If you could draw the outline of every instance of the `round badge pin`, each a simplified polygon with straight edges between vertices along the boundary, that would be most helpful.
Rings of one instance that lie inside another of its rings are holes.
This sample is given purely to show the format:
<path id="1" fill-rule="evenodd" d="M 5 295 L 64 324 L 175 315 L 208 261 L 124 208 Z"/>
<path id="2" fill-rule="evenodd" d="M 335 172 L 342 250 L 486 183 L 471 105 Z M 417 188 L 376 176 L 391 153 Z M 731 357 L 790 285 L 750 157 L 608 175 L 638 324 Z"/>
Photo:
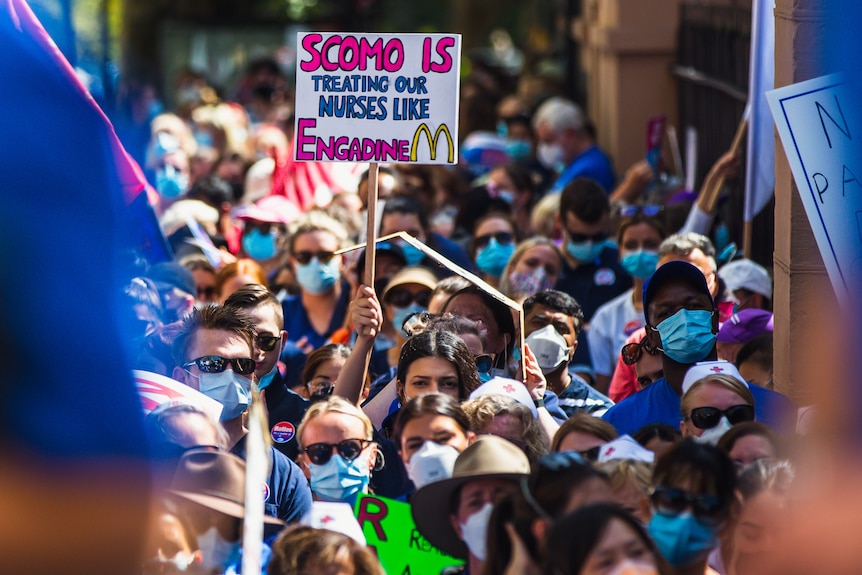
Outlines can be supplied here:
<path id="1" fill-rule="evenodd" d="M 295 427 L 291 422 L 283 421 L 274 425 L 271 429 L 271 438 L 277 443 L 287 443 L 295 436 Z"/>
<path id="2" fill-rule="evenodd" d="M 594 284 L 601 286 L 612 285 L 616 282 L 616 277 L 614 271 L 609 268 L 600 268 L 595 272 L 594 277 Z"/>

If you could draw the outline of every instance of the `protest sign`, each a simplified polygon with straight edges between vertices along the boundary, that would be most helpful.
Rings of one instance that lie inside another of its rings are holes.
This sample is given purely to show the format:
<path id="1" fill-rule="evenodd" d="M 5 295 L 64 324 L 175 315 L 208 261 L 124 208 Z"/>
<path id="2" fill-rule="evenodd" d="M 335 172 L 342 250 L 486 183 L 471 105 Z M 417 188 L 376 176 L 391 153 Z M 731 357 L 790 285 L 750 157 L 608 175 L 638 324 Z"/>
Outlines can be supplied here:
<path id="1" fill-rule="evenodd" d="M 134 370 L 132 373 L 145 415 L 161 405 L 167 403 L 171 405 L 184 404 L 190 404 L 199 408 L 215 421 L 219 420 L 223 407 L 221 403 L 182 383 L 157 373 L 141 370 Z"/>
<path id="2" fill-rule="evenodd" d="M 374 550 L 388 575 L 438 575 L 445 567 L 463 564 L 465 562 L 447 555 L 433 547 L 417 530 L 411 514 L 411 508 L 409 504 L 377 496 L 361 495 L 356 501 L 355 514 L 369 546 Z"/>
<path id="3" fill-rule="evenodd" d="M 331 161 L 451 164 L 457 163 L 460 35 L 447 34 L 365 34 L 308 32 L 298 34 L 294 153 L 296 161 L 333 162 Z"/>
<path id="4" fill-rule="evenodd" d="M 858 100 L 852 97 L 846 81 L 836 76 L 825 76 L 768 92 L 767 97 L 779 134 L 828 275 L 839 300 L 846 305 L 859 279 L 862 262 L 862 165 L 862 148 L 859 137 L 862 130 Z"/>
<path id="5" fill-rule="evenodd" d="M 486 293 L 512 309 L 517 315 L 518 320 L 517 324 L 519 343 L 518 347 L 522 358 L 525 343 L 524 316 L 523 306 L 510 298 L 486 282 L 475 274 L 464 269 L 441 254 L 405 232 L 397 232 L 375 239 L 376 242 L 399 238 L 404 242 L 411 245 L 442 266 L 456 274 L 466 279 Z M 360 244 L 345 248 L 335 252 L 336 256 L 366 247 L 366 254 L 377 250 L 368 250 L 368 244 Z M 521 360 L 521 371 L 522 377 L 526 382 L 526 363 Z"/>

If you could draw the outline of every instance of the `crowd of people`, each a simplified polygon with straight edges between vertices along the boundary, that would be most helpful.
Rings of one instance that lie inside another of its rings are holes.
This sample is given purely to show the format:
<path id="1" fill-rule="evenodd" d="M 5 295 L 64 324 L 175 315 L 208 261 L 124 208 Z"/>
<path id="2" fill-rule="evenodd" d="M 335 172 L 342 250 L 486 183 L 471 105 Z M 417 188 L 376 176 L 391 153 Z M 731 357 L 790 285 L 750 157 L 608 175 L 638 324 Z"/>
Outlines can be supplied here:
<path id="1" fill-rule="evenodd" d="M 243 514 L 249 410 L 258 389 L 266 409 L 270 464 L 263 492 L 266 516 L 263 564 L 269 574 L 383 574 L 383 566 L 349 520 L 326 526 L 309 519 L 317 502 L 354 504 L 366 493 L 409 503 L 418 533 L 453 562 L 444 573 L 528 575 L 759 573 L 776 555 L 775 539 L 788 517 L 789 496 L 796 474 L 793 460 L 798 408 L 772 386 L 771 271 L 737 254 L 719 214 L 703 212 L 696 190 L 682 190 L 663 164 L 635 163 L 619 178 L 582 109 L 545 85 L 525 82 L 515 90 L 486 71 L 464 81 L 458 166 L 381 165 L 375 190 L 369 189 L 368 166 L 293 162 L 290 90 L 276 63 L 263 60 L 252 66 L 235 100 L 219 100 L 200 74 L 184 81 L 182 107 L 150 119 L 143 163 L 153 187 L 149 198 L 175 259 L 141 263 L 125 290 L 133 367 L 171 378 L 222 405 L 218 422 L 194 400 L 164 403 L 145 417 L 158 493 L 143 573 L 232 573 L 239 569 Z M 378 237 L 404 231 L 453 264 L 446 266 L 400 237 L 377 243 L 373 283 L 364 279 L 367 204 L 377 197 Z M 718 159 L 709 178 L 733 177 L 739 158 L 730 153 Z M 456 272 L 459 267 L 480 276 L 496 293 Z"/>

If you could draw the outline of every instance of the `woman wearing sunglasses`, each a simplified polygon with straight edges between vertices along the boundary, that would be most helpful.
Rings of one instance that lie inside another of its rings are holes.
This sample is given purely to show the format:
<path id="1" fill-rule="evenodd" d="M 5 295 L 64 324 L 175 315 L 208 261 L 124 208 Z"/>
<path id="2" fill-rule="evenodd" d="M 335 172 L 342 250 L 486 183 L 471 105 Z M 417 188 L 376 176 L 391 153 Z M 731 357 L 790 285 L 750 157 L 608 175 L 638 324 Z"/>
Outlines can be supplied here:
<path id="1" fill-rule="evenodd" d="M 406 267 L 397 272 L 389 281 L 383 290 L 381 298 L 385 320 L 380 334 L 375 342 L 375 350 L 385 349 L 388 345 L 387 356 L 389 366 L 395 366 L 398 362 L 401 348 L 405 342 L 409 332 L 404 331 L 403 326 L 406 320 L 415 314 L 427 311 L 432 291 L 436 286 L 438 278 L 429 270 L 422 267 Z"/>
<path id="2" fill-rule="evenodd" d="M 493 212 L 484 216 L 477 221 L 472 238 L 470 254 L 485 281 L 495 287 L 499 286 L 500 278 L 514 252 L 517 239 L 515 229 L 510 217 L 502 212 Z"/>
<path id="3" fill-rule="evenodd" d="M 591 322 L 587 334 L 592 365 L 595 373 L 596 388 L 606 394 L 615 368 L 619 352 L 629 336 L 644 325 L 642 298 L 642 288 L 644 281 L 656 270 L 659 246 L 667 235 L 662 216 L 662 208 L 658 205 L 624 206 L 620 208 L 616 239 L 618 244 L 621 265 L 632 278 L 633 287 L 598 308 Z"/>
<path id="4" fill-rule="evenodd" d="M 681 404 L 682 420 L 680 427 L 683 437 L 693 437 L 702 442 L 716 445 L 719 439 L 735 424 L 754 421 L 755 414 L 753 397 L 747 384 L 732 363 L 725 361 L 712 361 L 697 363 L 687 372 L 683 382 Z"/>
<path id="5" fill-rule="evenodd" d="M 306 413 L 297 434 L 301 449 L 299 461 L 310 483 L 312 494 L 316 499 L 326 501 L 345 502 L 353 505 L 359 493 L 367 493 L 372 470 L 382 468 L 382 462 L 378 459 L 377 444 L 372 440 L 374 431 L 370 420 L 358 407 L 337 396 L 331 396 L 325 400 L 312 404 Z"/>
<path id="6" fill-rule="evenodd" d="M 734 465 L 726 455 L 714 446 L 704 444 L 688 439 L 680 442 L 658 459 L 653 474 L 654 487 L 650 497 L 652 512 L 648 530 L 659 551 L 672 566 L 674 575 L 712 575 L 717 573 L 708 566 L 709 555 L 718 544 L 718 539 L 731 518 L 735 501 L 736 475 Z"/>

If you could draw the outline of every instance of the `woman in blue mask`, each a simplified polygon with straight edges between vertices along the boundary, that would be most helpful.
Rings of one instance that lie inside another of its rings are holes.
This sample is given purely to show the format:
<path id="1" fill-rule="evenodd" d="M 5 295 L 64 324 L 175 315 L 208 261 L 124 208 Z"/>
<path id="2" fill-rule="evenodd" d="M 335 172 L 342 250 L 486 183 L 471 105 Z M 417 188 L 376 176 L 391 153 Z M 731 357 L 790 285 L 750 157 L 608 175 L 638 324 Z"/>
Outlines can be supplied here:
<path id="1" fill-rule="evenodd" d="M 620 350 L 633 333 L 644 326 L 642 298 L 642 288 L 644 281 L 656 270 L 659 246 L 667 235 L 661 206 L 655 205 L 624 206 L 620 209 L 616 235 L 621 265 L 632 278 L 633 287 L 599 307 L 592 319 L 587 334 L 590 354 L 597 390 L 608 390 Z"/>
<path id="2" fill-rule="evenodd" d="M 514 225 L 511 220 L 506 214 L 495 212 L 484 216 L 477 221 L 471 241 L 471 255 L 484 280 L 493 286 L 497 287 L 504 270 L 514 252 L 517 241 Z"/>
<path id="3" fill-rule="evenodd" d="M 383 462 L 378 456 L 377 445 L 373 440 L 373 426 L 367 416 L 355 405 L 338 396 L 331 396 L 325 400 L 311 405 L 300 424 L 297 434 L 301 449 L 298 461 L 309 479 L 313 496 L 317 500 L 354 504 L 359 494 L 368 492 L 372 469 L 382 468 Z"/>
<path id="4" fill-rule="evenodd" d="M 299 215 L 298 209 L 288 201 L 281 198 L 266 198 L 260 202 L 261 206 L 253 204 L 242 208 L 237 218 L 244 223 L 240 241 L 242 255 L 257 262 L 268 272 L 272 271 L 281 262 L 284 249 L 288 223 Z M 291 206 L 284 210 L 285 205 Z"/>
<path id="5" fill-rule="evenodd" d="M 347 232 L 341 223 L 321 211 L 310 211 L 292 227 L 288 248 L 290 265 L 299 288 L 299 293 L 286 298 L 283 303 L 285 323 L 284 329 L 288 332 L 289 344 L 307 353 L 326 344 L 334 332 L 343 326 L 349 302 L 349 285 L 342 275 L 342 256 L 335 254 L 347 239 Z"/>
<path id="6" fill-rule="evenodd" d="M 686 439 L 676 445 L 658 459 L 653 472 L 653 490 L 650 497 L 652 513 L 648 530 L 659 551 L 672 567 L 674 575 L 707 575 L 716 573 L 708 565 L 709 555 L 718 544 L 718 540 L 732 515 L 735 503 L 736 475 L 734 465 L 725 454 L 713 446 Z"/>
<path id="7" fill-rule="evenodd" d="M 380 334 L 375 342 L 375 350 L 387 348 L 388 366 L 396 366 L 398 362 L 401 348 L 409 334 L 402 329 L 405 321 L 416 313 L 427 312 L 432 290 L 436 287 L 437 279 L 435 275 L 427 269 L 422 267 L 406 267 L 397 272 L 388 282 L 382 293 L 383 310 L 385 315 L 385 320 Z M 381 338 L 386 342 L 382 346 Z"/>

